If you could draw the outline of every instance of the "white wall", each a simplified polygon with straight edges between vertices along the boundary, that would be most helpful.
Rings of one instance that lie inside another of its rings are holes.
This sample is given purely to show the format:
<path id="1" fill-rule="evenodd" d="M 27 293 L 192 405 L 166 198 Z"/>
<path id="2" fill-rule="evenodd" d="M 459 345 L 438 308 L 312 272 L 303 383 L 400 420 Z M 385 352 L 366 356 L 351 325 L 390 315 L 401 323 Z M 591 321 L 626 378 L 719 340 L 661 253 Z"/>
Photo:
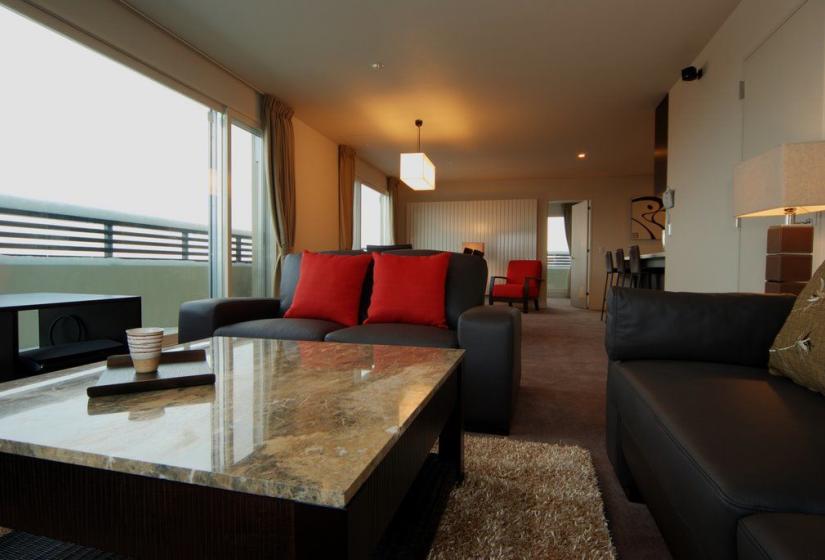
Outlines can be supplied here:
<path id="1" fill-rule="evenodd" d="M 706 69 L 701 81 L 676 83 L 670 93 L 668 185 L 677 191 L 676 206 L 671 213 L 672 233 L 665 239 L 668 258 L 667 289 L 697 291 L 763 291 L 765 231 L 776 219 L 743 220 L 741 229 L 736 227 L 732 206 L 732 178 L 736 164 L 781 143 L 823 139 L 823 84 L 825 80 L 825 0 L 743 0 L 693 63 Z M 822 255 L 823 233 L 818 227 L 816 254 Z M 745 81 L 745 100 L 739 98 L 739 81 Z"/>
<path id="2" fill-rule="evenodd" d="M 314 251 L 334 249 L 338 248 L 338 144 L 326 137 L 297 118 L 293 118 L 293 125 L 295 140 L 296 223 L 294 251 L 310 250 Z"/>
<path id="3" fill-rule="evenodd" d="M 485 255 L 490 275 L 505 276 L 509 260 L 535 259 L 537 243 L 537 201 L 533 199 L 518 199 L 514 200 L 491 200 L 413 203 L 407 205 L 407 239 L 417 249 L 430 249 L 461 252 L 463 242 L 485 242 Z"/>

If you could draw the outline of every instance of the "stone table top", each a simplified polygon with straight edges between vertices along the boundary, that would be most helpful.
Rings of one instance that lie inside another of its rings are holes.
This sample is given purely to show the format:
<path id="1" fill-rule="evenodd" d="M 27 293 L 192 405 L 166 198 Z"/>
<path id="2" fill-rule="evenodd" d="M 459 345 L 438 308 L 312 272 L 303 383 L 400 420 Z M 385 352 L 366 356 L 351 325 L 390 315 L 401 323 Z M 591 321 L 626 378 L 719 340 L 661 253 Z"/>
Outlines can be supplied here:
<path id="1" fill-rule="evenodd" d="M 101 363 L 0 384 L 0 452 L 256 494 L 339 508 L 344 507 L 388 451 L 462 359 L 463 350 L 216 337 L 174 348 L 205 348 L 216 375 L 216 385 L 93 398 L 86 396 L 86 388 L 94 384 L 105 366 Z"/>

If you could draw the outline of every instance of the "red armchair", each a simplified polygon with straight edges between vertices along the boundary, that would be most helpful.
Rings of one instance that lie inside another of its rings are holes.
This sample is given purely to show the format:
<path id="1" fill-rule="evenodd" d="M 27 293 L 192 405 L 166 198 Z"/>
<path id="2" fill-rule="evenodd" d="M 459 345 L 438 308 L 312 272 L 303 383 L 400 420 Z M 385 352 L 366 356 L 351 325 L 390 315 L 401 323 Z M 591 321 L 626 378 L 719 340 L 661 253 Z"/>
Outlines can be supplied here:
<path id="1" fill-rule="evenodd" d="M 489 296 L 490 306 L 496 301 L 506 301 L 510 305 L 515 302 L 523 302 L 523 311 L 528 314 L 528 302 L 532 300 L 537 311 L 539 307 L 539 289 L 542 278 L 542 260 L 516 260 L 508 262 L 507 277 L 496 276 L 490 277 Z M 503 280 L 506 282 L 497 284 L 496 280 Z"/>

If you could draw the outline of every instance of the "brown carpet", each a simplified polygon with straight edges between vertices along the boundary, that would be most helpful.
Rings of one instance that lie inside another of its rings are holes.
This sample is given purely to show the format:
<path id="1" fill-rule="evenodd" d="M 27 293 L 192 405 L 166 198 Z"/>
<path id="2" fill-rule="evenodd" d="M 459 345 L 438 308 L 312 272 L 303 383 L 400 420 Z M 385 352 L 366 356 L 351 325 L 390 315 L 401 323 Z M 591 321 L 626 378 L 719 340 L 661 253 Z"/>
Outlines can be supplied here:
<path id="1" fill-rule="evenodd" d="M 466 474 L 463 483 L 453 490 L 441 519 L 429 559 L 434 560 L 540 558 L 551 560 L 565 560 L 573 558 L 607 560 L 615 558 L 603 511 L 602 501 L 589 452 L 580 447 L 518 441 L 504 438 L 467 436 L 465 443 Z"/>
<path id="2" fill-rule="evenodd" d="M 604 500 L 608 523 L 619 558 L 637 560 L 655 559 L 659 560 L 671 558 L 665 544 L 646 506 L 627 501 L 614 474 L 606 454 L 605 439 L 605 389 L 607 361 L 604 345 L 604 327 L 597 312 L 572 308 L 566 300 L 554 300 L 548 309 L 523 315 L 523 368 L 522 383 L 511 436 L 515 439 L 577 445 L 590 450 Z"/>

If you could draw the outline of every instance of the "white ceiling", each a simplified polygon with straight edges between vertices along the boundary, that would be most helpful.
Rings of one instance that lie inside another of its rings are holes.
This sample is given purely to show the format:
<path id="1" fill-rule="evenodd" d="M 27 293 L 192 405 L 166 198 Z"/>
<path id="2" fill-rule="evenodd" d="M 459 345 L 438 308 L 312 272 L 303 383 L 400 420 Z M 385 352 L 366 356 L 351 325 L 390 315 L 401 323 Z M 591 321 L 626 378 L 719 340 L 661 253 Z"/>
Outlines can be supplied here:
<path id="1" fill-rule="evenodd" d="M 398 174 L 398 153 L 415 149 L 415 118 L 423 118 L 422 147 L 437 166 L 438 180 L 524 178 L 560 176 L 648 174 L 652 172 L 653 109 L 678 78 L 680 68 L 690 63 L 737 4 L 738 0 L 295 0 L 128 0 L 132 6 L 185 39 L 260 89 L 279 96 L 295 108 L 297 116 L 337 142 L 352 145 L 363 158 L 390 174 Z M 380 71 L 371 70 L 371 63 L 380 61 L 386 66 Z M 582 150 L 590 155 L 582 162 L 574 156 Z"/>

